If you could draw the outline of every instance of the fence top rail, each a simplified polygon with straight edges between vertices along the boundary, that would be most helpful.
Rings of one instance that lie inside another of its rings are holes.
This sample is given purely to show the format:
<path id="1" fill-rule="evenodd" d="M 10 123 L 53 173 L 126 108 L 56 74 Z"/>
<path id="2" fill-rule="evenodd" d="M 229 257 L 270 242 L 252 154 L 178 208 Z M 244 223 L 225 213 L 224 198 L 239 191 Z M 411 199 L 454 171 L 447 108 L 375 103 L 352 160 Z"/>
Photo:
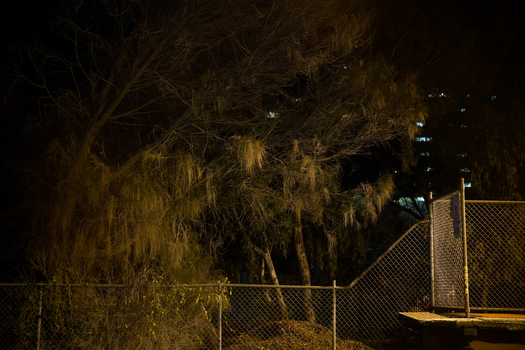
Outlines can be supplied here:
<path id="1" fill-rule="evenodd" d="M 234 287 L 255 288 L 272 288 L 293 289 L 331 289 L 334 287 L 332 286 L 314 286 L 292 285 L 272 285 L 252 284 L 222 284 L 223 287 Z M 341 287 L 335 286 L 337 287 L 335 288 L 343 288 Z"/>
<path id="2" fill-rule="evenodd" d="M 525 201 L 515 201 L 497 200 L 465 200 L 466 203 L 470 203 L 489 204 L 520 204 L 525 205 Z"/>
<path id="3" fill-rule="evenodd" d="M 0 287 L 26 287 L 30 286 L 43 287 L 48 287 L 52 286 L 61 287 L 72 287 L 79 288 L 83 287 L 106 288 L 121 288 L 144 287 L 150 287 L 171 288 L 176 287 L 199 288 L 237 287 L 248 288 L 293 289 L 333 289 L 333 286 L 314 286 L 292 285 L 272 285 L 250 284 L 236 284 L 222 283 L 200 284 L 171 284 L 167 285 L 139 284 L 135 285 L 119 284 L 62 284 L 40 283 L 0 283 Z M 345 288 L 337 286 L 334 288 Z"/>
<path id="4" fill-rule="evenodd" d="M 438 202 L 448 202 L 450 201 L 450 197 L 456 194 L 458 194 L 461 192 L 459 191 L 453 191 L 455 192 L 448 193 L 444 195 L 437 197 L 431 199 L 430 201 L 431 203 Z"/>

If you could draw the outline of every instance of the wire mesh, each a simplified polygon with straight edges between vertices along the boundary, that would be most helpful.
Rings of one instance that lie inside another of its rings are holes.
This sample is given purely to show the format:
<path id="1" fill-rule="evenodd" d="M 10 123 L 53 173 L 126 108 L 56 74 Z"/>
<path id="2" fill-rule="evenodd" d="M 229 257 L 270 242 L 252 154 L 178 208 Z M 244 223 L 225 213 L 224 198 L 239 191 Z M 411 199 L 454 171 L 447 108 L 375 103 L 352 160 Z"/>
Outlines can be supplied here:
<path id="1" fill-rule="evenodd" d="M 430 275 L 429 222 L 423 221 L 412 227 L 349 287 L 266 286 L 221 284 L 164 286 L 157 284 L 142 286 L 107 285 L 34 285 L 18 284 L 0 285 L 0 349 L 118 349 L 123 348 L 146 349 L 213 349 L 282 348 L 283 342 L 305 348 L 315 343 L 318 348 L 333 348 L 334 335 L 339 349 L 352 348 L 351 341 L 372 344 L 401 336 L 403 329 L 397 313 L 429 310 L 431 290 Z M 501 310 L 525 310 L 525 202 L 498 202 L 466 201 L 466 225 L 467 229 L 470 284 L 470 303 L 473 309 Z M 434 307 L 451 308 L 464 308 L 462 238 L 454 236 L 450 195 L 433 201 L 431 206 L 434 279 Z"/>
<path id="2" fill-rule="evenodd" d="M 398 319 L 398 312 L 406 312 L 427 311 L 430 307 L 429 231 L 428 222 L 420 222 L 414 226 L 406 233 L 373 265 L 357 280 L 352 284 L 350 288 L 339 290 L 337 294 L 338 303 L 337 324 L 338 335 L 344 338 L 359 339 L 371 344 L 384 339 L 401 336 L 403 331 L 403 325 Z"/>
<path id="3" fill-rule="evenodd" d="M 470 303 L 472 308 L 493 309 L 518 309 L 525 310 L 525 253 L 525 202 L 483 201 L 465 201 L 466 213 L 469 266 L 470 294 Z"/>
<path id="4" fill-rule="evenodd" d="M 217 310 L 219 295 L 216 288 L 211 288 L 176 286 L 71 286 L 50 284 L 46 285 L 2 285 L 0 289 L 0 348 L 5 349 L 150 349 L 188 348 L 199 349 L 208 347 L 217 349 L 218 337 L 213 323 L 218 318 L 212 310 Z"/>
<path id="5" fill-rule="evenodd" d="M 58 285 L 54 284 L 28 285 L 0 285 L 0 348 L 5 349 L 181 349 L 219 349 L 304 348 L 332 348 L 335 340 L 338 349 L 366 348 L 361 343 L 372 345 L 386 339 L 401 336 L 403 328 L 397 316 L 400 311 L 428 311 L 430 290 L 428 222 L 421 222 L 410 229 L 349 287 L 270 286 L 222 284 L 165 286 L 157 284 L 142 286 L 108 285 Z"/>
<path id="6" fill-rule="evenodd" d="M 282 286 L 278 288 L 274 286 L 236 286 L 225 286 L 229 291 L 229 299 L 223 313 L 222 328 L 222 347 L 228 349 L 244 349 L 279 348 L 292 341 L 297 348 L 313 347 L 312 342 L 318 342 L 321 348 L 332 348 L 333 336 L 333 289 L 329 287 L 318 287 Z"/>
<path id="7" fill-rule="evenodd" d="M 36 348 L 37 340 L 37 335 L 36 322 L 38 314 L 38 290 L 17 285 L 9 285 L 0 288 L 0 348 L 5 349 L 14 349 L 23 348 L 32 349 Z M 26 318 L 32 322 L 20 322 Z M 20 346 L 16 347 L 17 344 L 24 344 L 27 346 Z"/>
<path id="8" fill-rule="evenodd" d="M 434 287 L 434 294 L 433 306 L 439 308 L 464 308 L 465 304 L 464 293 L 464 280 L 463 241 L 461 238 L 454 235 L 453 219 L 452 212 L 452 198 L 460 192 L 456 192 L 432 201 L 431 208 L 433 245 Z"/>

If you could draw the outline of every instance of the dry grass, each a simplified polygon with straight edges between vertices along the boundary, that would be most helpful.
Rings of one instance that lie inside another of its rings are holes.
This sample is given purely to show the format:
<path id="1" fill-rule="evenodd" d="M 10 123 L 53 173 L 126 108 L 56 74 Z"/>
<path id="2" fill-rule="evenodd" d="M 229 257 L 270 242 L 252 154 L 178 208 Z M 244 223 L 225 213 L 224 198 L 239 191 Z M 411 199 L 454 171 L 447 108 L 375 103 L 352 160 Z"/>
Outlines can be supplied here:
<path id="1" fill-rule="evenodd" d="M 248 333 L 235 338 L 225 349 L 230 350 L 251 349 L 280 350 L 311 349 L 332 349 L 332 331 L 324 326 L 304 321 L 290 321 L 276 321 L 255 329 Z M 373 350 L 365 344 L 356 341 L 337 339 L 337 349 L 342 350 Z"/>

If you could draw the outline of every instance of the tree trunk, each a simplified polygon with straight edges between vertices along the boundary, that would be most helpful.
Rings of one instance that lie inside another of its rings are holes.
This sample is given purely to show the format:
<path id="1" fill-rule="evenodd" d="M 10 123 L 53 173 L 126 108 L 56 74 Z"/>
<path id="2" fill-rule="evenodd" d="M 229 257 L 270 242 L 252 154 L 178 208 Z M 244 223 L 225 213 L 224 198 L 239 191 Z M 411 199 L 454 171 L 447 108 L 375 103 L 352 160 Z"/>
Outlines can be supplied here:
<path id="1" fill-rule="evenodd" d="M 299 220 L 295 227 L 294 242 L 296 251 L 296 255 L 301 278 L 301 283 L 306 286 L 311 286 L 311 281 L 309 267 L 304 243 L 302 231 L 302 227 Z M 304 289 L 304 307 L 306 315 L 308 321 L 312 323 L 316 323 L 316 319 L 314 309 L 313 309 L 311 289 Z"/>
<path id="2" fill-rule="evenodd" d="M 261 257 L 260 282 L 262 284 L 266 284 L 265 275 L 265 259 Z M 265 298 L 268 303 L 273 304 L 273 302 L 270 296 L 269 289 L 267 289 L 265 288 L 263 293 Z"/>
<path id="3" fill-rule="evenodd" d="M 263 257 L 267 265 L 270 275 L 271 280 L 273 285 L 279 285 L 279 283 L 272 260 L 270 254 L 269 249 Z M 281 312 L 282 319 L 288 319 L 288 313 L 287 309 L 282 292 L 281 288 L 275 288 L 275 293 L 276 291 L 277 298 Z"/>
<path id="4" fill-rule="evenodd" d="M 273 285 L 279 285 L 279 281 L 272 261 L 269 248 L 267 246 L 265 251 L 253 244 L 241 225 L 240 220 L 235 209 L 233 210 L 236 221 L 237 226 L 243 237 L 248 246 L 264 259 L 264 261 L 267 265 L 271 280 Z M 281 288 L 275 288 L 275 290 L 280 308 L 281 314 L 282 319 L 288 319 L 288 313 L 287 308 L 282 292 Z"/>

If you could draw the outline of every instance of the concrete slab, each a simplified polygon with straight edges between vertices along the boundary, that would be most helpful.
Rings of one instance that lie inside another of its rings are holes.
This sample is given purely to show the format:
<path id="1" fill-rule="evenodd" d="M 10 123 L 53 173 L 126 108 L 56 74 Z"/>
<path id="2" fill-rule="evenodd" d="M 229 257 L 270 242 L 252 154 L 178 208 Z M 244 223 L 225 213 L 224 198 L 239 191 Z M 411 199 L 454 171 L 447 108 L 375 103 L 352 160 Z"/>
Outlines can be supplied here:
<path id="1" fill-rule="evenodd" d="M 466 318 L 463 314 L 436 314 L 425 312 L 403 312 L 399 314 L 399 318 L 408 325 L 416 328 L 423 326 L 442 327 L 451 328 L 476 327 L 480 329 L 497 329 L 515 331 L 525 331 L 525 318 L 518 316 L 512 317 L 511 315 L 507 315 L 504 317 L 496 317 L 484 315 L 482 316 L 474 316 L 472 313 L 470 318 Z"/>
<path id="2" fill-rule="evenodd" d="M 447 350 L 452 349 L 456 350 L 470 349 L 474 350 L 493 349 L 525 350 L 525 318 L 520 315 L 503 314 L 497 315 L 476 314 L 467 319 L 464 314 L 457 313 L 451 314 L 437 314 L 426 312 L 401 312 L 398 317 L 411 328 L 417 330 L 419 335 L 419 348 L 425 350 Z"/>

